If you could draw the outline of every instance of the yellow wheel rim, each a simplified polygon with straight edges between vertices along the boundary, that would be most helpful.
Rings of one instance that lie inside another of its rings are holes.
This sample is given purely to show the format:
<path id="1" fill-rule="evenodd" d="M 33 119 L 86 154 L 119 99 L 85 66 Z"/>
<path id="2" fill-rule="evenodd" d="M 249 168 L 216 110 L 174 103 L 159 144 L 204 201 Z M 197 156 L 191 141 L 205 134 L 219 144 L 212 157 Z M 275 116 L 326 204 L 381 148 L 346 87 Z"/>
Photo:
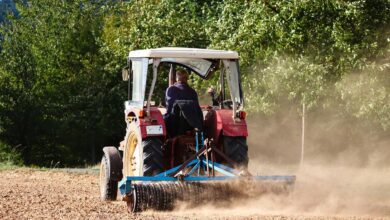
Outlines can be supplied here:
<path id="1" fill-rule="evenodd" d="M 136 162 L 134 155 L 135 150 L 138 143 L 138 141 L 135 133 L 133 132 L 131 132 L 129 136 L 125 147 L 124 154 L 123 162 L 124 166 L 124 174 L 127 176 L 133 176 L 134 174 L 134 172 L 133 171 L 137 168 L 133 166 L 135 165 L 135 166 L 139 165 L 134 163 Z"/>

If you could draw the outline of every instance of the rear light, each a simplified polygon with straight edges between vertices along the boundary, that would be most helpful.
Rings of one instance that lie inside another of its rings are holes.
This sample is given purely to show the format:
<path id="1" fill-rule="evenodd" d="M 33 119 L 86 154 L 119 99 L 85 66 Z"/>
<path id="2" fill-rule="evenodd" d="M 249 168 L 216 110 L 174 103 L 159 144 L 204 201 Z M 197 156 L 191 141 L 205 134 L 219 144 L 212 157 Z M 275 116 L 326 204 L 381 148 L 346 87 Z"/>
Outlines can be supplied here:
<path id="1" fill-rule="evenodd" d="M 146 115 L 146 111 L 142 109 L 142 110 L 139 111 L 139 118 L 144 118 Z"/>
<path id="2" fill-rule="evenodd" d="M 242 119 L 243 121 L 246 117 L 246 112 L 244 111 L 239 111 L 237 114 L 238 118 Z"/>

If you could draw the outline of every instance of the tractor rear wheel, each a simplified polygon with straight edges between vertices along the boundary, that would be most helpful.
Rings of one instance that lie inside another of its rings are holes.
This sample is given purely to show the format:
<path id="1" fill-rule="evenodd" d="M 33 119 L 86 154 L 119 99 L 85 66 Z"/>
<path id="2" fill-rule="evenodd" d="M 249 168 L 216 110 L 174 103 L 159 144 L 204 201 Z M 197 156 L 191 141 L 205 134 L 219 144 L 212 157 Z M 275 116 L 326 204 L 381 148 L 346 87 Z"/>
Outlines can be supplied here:
<path id="1" fill-rule="evenodd" d="M 234 161 L 238 163 L 238 166 L 247 168 L 249 160 L 248 155 L 248 146 L 246 142 L 246 138 L 244 137 L 233 137 L 225 136 L 223 137 L 224 145 L 224 151 L 227 156 Z"/>
<path id="2" fill-rule="evenodd" d="M 139 147 L 138 143 L 138 139 L 136 135 L 132 132 L 129 136 L 127 145 L 124 152 L 123 162 L 124 166 L 124 172 L 125 176 L 152 176 L 159 173 L 163 171 L 164 167 L 163 153 L 162 148 L 162 142 L 159 138 L 153 137 L 147 137 L 141 141 L 141 146 L 143 159 L 143 163 L 140 162 L 139 154 L 137 148 Z M 140 166 L 143 164 L 143 167 Z"/>
<path id="3" fill-rule="evenodd" d="M 104 201 L 112 201 L 116 200 L 117 196 L 118 186 L 118 181 L 116 181 L 110 178 L 110 171 L 108 159 L 107 160 L 106 155 L 103 155 L 101 163 L 100 172 L 100 191 L 101 199 Z"/>
<path id="4" fill-rule="evenodd" d="M 143 149 L 143 170 L 144 176 L 152 176 L 157 174 L 163 172 L 164 168 L 164 164 L 162 146 L 163 145 L 162 141 L 158 138 L 146 138 L 146 139 L 142 141 Z"/>

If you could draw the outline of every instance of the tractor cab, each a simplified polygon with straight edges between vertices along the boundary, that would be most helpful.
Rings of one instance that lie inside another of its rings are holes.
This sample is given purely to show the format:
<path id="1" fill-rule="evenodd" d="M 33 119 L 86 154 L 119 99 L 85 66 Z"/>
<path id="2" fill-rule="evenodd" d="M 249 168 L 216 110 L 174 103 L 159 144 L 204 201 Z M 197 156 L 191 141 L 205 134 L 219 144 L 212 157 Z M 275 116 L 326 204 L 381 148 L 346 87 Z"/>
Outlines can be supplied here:
<path id="1" fill-rule="evenodd" d="M 175 77 L 176 69 L 183 68 L 192 75 L 194 74 L 204 80 L 209 80 L 217 74 L 219 75 L 217 92 L 213 89 L 210 93 L 211 97 L 210 106 L 203 106 L 204 108 L 211 107 L 222 109 L 232 109 L 232 117 L 238 120 L 242 117 L 239 112 L 243 107 L 243 97 L 238 64 L 238 53 L 233 51 L 227 51 L 203 49 L 181 48 L 161 48 L 157 49 L 139 50 L 130 52 L 128 62 L 130 71 L 125 71 L 123 78 L 129 82 L 128 99 L 125 103 L 126 109 L 134 107 L 145 108 L 146 115 L 150 118 L 150 107 L 156 105 L 156 100 L 152 98 L 157 95 L 162 95 L 155 92 L 162 93 L 166 91 L 156 91 L 156 82 L 162 81 L 166 81 L 166 87 L 171 86 L 175 83 Z M 161 66 L 169 67 L 168 79 L 164 78 L 163 73 L 159 72 Z M 165 113 L 163 108 L 160 108 L 160 112 Z M 160 100 L 160 107 L 164 100 Z"/>

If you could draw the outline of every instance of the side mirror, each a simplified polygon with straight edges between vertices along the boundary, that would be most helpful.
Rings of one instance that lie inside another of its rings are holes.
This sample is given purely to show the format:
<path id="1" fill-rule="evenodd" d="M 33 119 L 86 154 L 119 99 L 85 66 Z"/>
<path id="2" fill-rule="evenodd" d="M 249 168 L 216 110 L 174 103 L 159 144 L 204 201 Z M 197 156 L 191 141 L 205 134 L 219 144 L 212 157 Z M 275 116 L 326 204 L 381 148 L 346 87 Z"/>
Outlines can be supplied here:
<path id="1" fill-rule="evenodd" d="M 129 69 L 127 68 L 123 68 L 122 71 L 122 77 L 123 81 L 128 81 L 130 77 L 129 73 Z"/>

